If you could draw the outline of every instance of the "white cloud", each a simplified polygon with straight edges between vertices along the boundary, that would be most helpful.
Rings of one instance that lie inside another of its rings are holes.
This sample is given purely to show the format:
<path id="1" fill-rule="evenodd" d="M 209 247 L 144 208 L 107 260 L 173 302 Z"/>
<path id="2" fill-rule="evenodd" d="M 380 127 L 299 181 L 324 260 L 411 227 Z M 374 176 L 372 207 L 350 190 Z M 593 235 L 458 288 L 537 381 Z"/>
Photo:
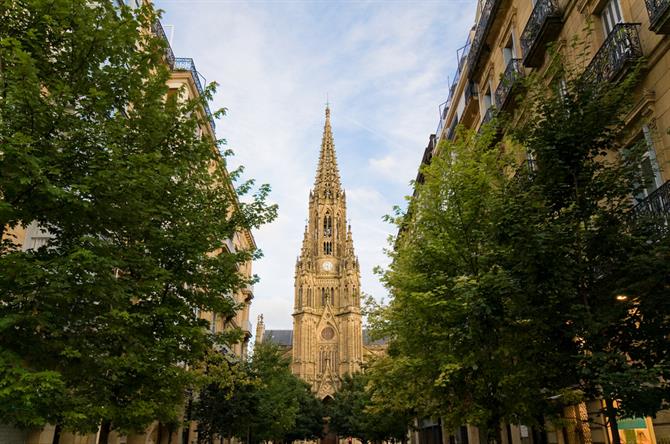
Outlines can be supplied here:
<path id="1" fill-rule="evenodd" d="M 415 176 L 429 134 L 436 129 L 438 104 L 446 99 L 447 77 L 453 75 L 457 48 L 464 42 L 475 11 L 475 0 L 459 2 L 238 2 L 161 0 L 156 3 L 167 12 L 163 23 L 174 26 L 173 48 L 178 56 L 193 57 L 199 70 L 209 81 L 216 80 L 220 85 L 212 107 L 228 107 L 228 115 L 217 123 L 217 135 L 226 139 L 236 154 L 230 165 L 244 164 L 246 176 L 273 185 L 272 200 L 280 205 L 280 216 L 275 222 L 253 233 L 265 257 L 253 265 L 262 282 L 256 285 L 252 313 L 264 313 L 267 328 L 290 328 L 293 297 L 293 271 L 302 238 L 309 190 L 313 183 L 323 122 L 323 108 L 327 93 L 331 97 L 333 128 L 356 249 L 361 263 L 362 289 L 381 298 L 385 292 L 371 268 L 388 262 L 382 251 L 395 228 L 382 221 L 382 217 L 410 191 L 408 183 Z"/>

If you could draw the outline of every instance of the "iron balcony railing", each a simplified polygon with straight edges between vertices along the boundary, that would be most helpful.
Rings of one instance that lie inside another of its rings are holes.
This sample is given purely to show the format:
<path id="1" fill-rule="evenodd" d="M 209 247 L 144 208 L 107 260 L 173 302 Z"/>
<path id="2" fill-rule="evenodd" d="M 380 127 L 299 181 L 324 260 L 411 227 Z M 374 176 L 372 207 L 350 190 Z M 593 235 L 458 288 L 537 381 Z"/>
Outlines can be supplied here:
<path id="1" fill-rule="evenodd" d="M 170 69 L 174 69 L 175 61 L 175 57 L 173 52 L 168 38 L 160 21 L 156 20 L 153 24 L 152 29 L 152 33 L 163 40 L 165 44 L 165 58 L 168 65 Z"/>
<path id="2" fill-rule="evenodd" d="M 630 63 L 637 61 L 642 55 L 638 29 L 640 25 L 636 23 L 621 23 L 615 25 L 585 71 L 584 76 L 586 80 L 594 83 L 607 82 L 616 79 Z"/>
<path id="3" fill-rule="evenodd" d="M 653 31 L 657 31 L 661 28 L 662 22 L 668 21 L 668 18 L 662 20 L 670 10 L 670 0 L 645 0 L 646 6 L 650 20 L 650 27 Z"/>
<path id="4" fill-rule="evenodd" d="M 632 212 L 636 218 L 651 217 L 656 217 L 663 220 L 662 231 L 667 231 L 670 220 L 670 181 L 667 181 L 657 189 L 651 193 L 643 200 L 633 207 Z"/>
<path id="5" fill-rule="evenodd" d="M 502 110 L 510 98 L 511 93 L 519 78 L 524 75 L 522 63 L 521 59 L 511 59 L 508 64 L 496 89 L 495 96 L 496 107 Z"/>
<path id="6" fill-rule="evenodd" d="M 531 52 L 541 35 L 545 26 L 550 19 L 560 20 L 561 13 L 558 4 L 558 0 L 537 0 L 530 17 L 521 35 L 520 41 L 523 54 L 525 60 Z"/>
<path id="7" fill-rule="evenodd" d="M 195 66 L 194 62 L 192 58 L 176 58 L 174 65 L 174 70 L 181 71 L 190 71 L 195 84 L 198 91 L 201 96 L 204 96 L 204 89 L 200 80 L 200 75 L 197 70 Z M 215 128 L 215 124 L 213 116 L 208 104 L 205 101 L 203 106 L 206 114 L 210 122 L 211 126 L 214 131 Z"/>
<path id="8" fill-rule="evenodd" d="M 457 50 L 457 57 L 458 63 L 457 70 L 450 86 L 447 100 L 439 105 L 439 112 L 440 116 L 437 128 L 435 134 L 439 138 L 444 128 L 449 108 L 453 100 L 455 92 L 468 56 L 468 52 L 470 48 L 470 42 L 468 38 L 465 45 Z"/>
<path id="9" fill-rule="evenodd" d="M 495 16 L 495 11 L 498 8 L 500 0 L 485 0 L 484 4 L 481 10 L 480 18 L 477 24 L 474 38 L 473 39 L 468 54 L 467 63 L 470 77 L 473 77 L 478 67 L 478 60 L 481 54 L 491 24 Z"/>

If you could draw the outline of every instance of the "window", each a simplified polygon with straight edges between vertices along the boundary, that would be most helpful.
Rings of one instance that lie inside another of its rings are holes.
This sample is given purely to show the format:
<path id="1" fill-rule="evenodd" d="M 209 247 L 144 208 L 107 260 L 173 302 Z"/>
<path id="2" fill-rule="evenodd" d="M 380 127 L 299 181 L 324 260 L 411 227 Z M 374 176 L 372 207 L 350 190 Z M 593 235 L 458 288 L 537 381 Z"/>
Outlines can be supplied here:
<path id="1" fill-rule="evenodd" d="M 300 308 L 302 307 L 303 295 L 303 289 L 301 286 L 298 291 L 298 308 Z"/>
<path id="2" fill-rule="evenodd" d="M 491 93 L 490 89 L 488 89 L 483 97 L 483 109 L 486 110 L 490 109 L 492 105 L 492 100 Z"/>
<path id="3" fill-rule="evenodd" d="M 641 177 L 644 182 L 635 197 L 636 201 L 638 202 L 642 201 L 662 185 L 662 179 L 657 161 L 650 128 L 645 124 L 642 128 L 642 132 L 638 141 L 644 143 L 646 146 L 646 150 L 641 161 L 640 167 L 641 169 Z"/>
<path id="4" fill-rule="evenodd" d="M 601 12 L 601 16 L 603 24 L 605 35 L 609 35 L 612 31 L 615 25 L 623 22 L 619 0 L 609 0 Z"/>
<path id="5" fill-rule="evenodd" d="M 515 58 L 516 51 L 515 50 L 515 44 L 514 37 L 512 33 L 510 33 L 508 40 L 504 48 L 502 49 L 503 53 L 503 58 L 505 67 L 507 67 L 511 60 Z"/>
<path id="6" fill-rule="evenodd" d="M 216 328 L 216 324 L 217 320 L 216 313 L 212 313 L 211 323 L 210 325 L 211 333 L 216 333 L 217 329 Z"/>

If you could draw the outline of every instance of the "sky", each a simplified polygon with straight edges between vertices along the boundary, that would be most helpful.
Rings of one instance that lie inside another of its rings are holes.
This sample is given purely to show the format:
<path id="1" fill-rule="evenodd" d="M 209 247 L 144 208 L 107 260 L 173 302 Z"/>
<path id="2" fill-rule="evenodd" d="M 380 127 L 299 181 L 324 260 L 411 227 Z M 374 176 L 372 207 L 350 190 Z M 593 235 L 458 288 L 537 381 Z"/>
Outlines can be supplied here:
<path id="1" fill-rule="evenodd" d="M 313 186 L 323 128 L 325 101 L 330 102 L 332 126 L 342 183 L 346 191 L 348 216 L 361 269 L 361 290 L 380 300 L 389 298 L 372 268 L 389 265 L 385 250 L 388 236 L 396 233 L 396 228 L 381 219 L 396 205 L 404 206 L 430 134 L 435 132 L 439 118 L 438 105 L 446 100 L 449 84 L 455 73 L 457 49 L 464 45 L 475 14 L 476 0 L 408 1 L 297 1 L 155 0 L 155 4 L 165 12 L 162 19 L 176 57 L 192 57 L 200 74 L 209 82 L 219 83 L 211 108 L 227 108 L 227 114 L 216 122 L 217 137 L 225 139 L 235 155 L 229 162 L 232 168 L 244 164 L 244 178 L 272 185 L 271 201 L 279 206 L 279 218 L 252 233 L 264 256 L 252 266 L 261 281 L 255 285 L 250 319 L 255 328 L 257 315 L 264 314 L 266 329 L 292 329 L 294 265 L 300 249 L 307 212 L 309 190 Z"/>

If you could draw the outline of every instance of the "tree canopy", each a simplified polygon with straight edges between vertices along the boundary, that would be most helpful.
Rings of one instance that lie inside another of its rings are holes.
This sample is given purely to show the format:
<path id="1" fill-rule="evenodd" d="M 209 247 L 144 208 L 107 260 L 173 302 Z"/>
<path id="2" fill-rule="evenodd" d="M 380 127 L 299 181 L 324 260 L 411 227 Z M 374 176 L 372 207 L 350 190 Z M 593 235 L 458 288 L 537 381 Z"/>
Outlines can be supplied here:
<path id="1" fill-rule="evenodd" d="M 216 437 L 234 437 L 253 443 L 265 441 L 282 442 L 317 438 L 322 435 L 324 415 L 322 405 L 311 392 L 309 385 L 292 374 L 289 366 L 290 361 L 275 344 L 256 344 L 251 361 L 231 364 L 230 369 L 233 375 L 232 384 L 228 383 L 226 378 L 216 378 L 204 389 L 194 407 L 194 418 L 199 422 L 199 439 L 203 442 L 211 442 Z"/>
<path id="2" fill-rule="evenodd" d="M 398 441 L 405 442 L 408 430 L 413 417 L 409 412 L 401 411 L 396 411 L 383 404 L 375 405 L 369 388 L 370 378 L 367 373 L 356 373 L 352 375 L 345 375 L 339 388 L 331 401 L 327 405 L 326 411 L 329 418 L 329 430 L 336 433 L 341 437 L 351 437 L 359 439 L 364 443 L 369 442 Z"/>
<path id="3" fill-rule="evenodd" d="M 429 165 L 421 169 L 426 181 L 420 185 L 406 212 L 390 218 L 400 229 L 390 254 L 393 264 L 381 275 L 393 298 L 371 317 L 376 334 L 391 340 L 376 394 L 381 400 L 414 410 L 421 416 L 441 416 L 452 429 L 467 422 L 479 426 L 490 440 L 499 440 L 499 422 L 544 426 L 546 417 L 559 416 L 563 407 L 588 399 L 608 400 L 606 414 L 613 425 L 617 417 L 654 414 L 668 398 L 667 373 L 669 258 L 668 239 L 661 230 L 666 222 L 660 215 L 642 216 L 632 211 L 633 197 L 645 184 L 640 165 L 648 144 L 630 143 L 625 118 L 629 110 L 637 73 L 615 84 L 593 84 L 563 60 L 551 77 L 563 80 L 548 89 L 546 79 L 530 75 L 517 99 L 518 116 L 500 116 L 478 134 L 461 128 L 455 140 L 441 144 Z M 389 380 L 413 381 L 390 391 Z"/>
<path id="4" fill-rule="evenodd" d="M 143 430 L 152 420 L 171 421 L 178 417 L 186 389 L 194 384 L 195 372 L 214 343 L 228 338 L 211 334 L 198 314 L 205 310 L 231 317 L 237 308 L 230 294 L 251 282 L 237 268 L 260 254 L 253 250 L 224 253 L 225 241 L 240 231 L 252 229 L 275 218 L 276 208 L 265 202 L 270 187 L 262 185 L 254 195 L 238 201 L 238 194 L 250 192 L 252 183 L 241 183 L 236 191 L 231 185 L 240 172 L 226 172 L 224 144 L 197 130 L 206 123 L 198 111 L 215 91 L 211 84 L 201 98 L 189 100 L 168 91 L 169 68 L 163 58 L 166 43 L 149 32 L 158 15 L 149 4 L 135 10 L 112 2 L 92 2 L 84 0 L 9 0 L 0 6 L 0 239 L 0 420 L 22 427 L 40 426 L 48 422 L 78 432 L 94 431 L 102 423 L 122 431 Z M 49 232 L 42 246 L 18 245 L 14 234 L 30 225 Z"/>

